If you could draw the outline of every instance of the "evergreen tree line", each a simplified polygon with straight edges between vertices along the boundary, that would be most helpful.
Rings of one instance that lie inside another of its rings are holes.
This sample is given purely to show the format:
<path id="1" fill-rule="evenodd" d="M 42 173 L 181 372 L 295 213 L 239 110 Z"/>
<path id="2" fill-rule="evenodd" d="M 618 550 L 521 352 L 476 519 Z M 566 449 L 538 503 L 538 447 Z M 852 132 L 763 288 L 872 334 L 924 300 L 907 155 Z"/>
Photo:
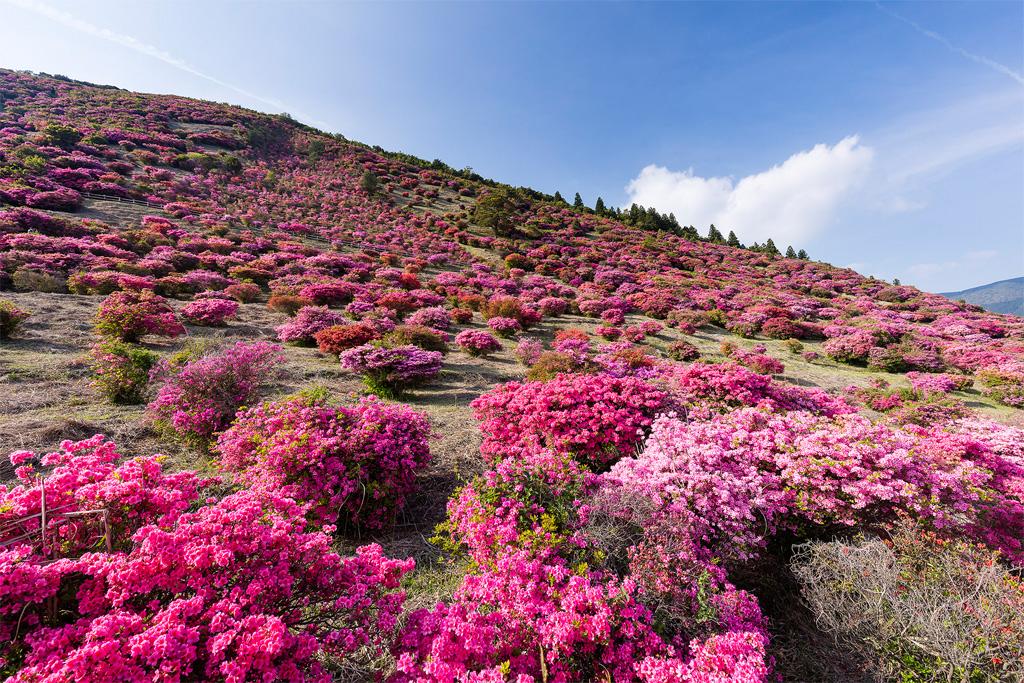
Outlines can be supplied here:
<path id="1" fill-rule="evenodd" d="M 681 225 L 673 213 L 664 214 L 659 212 L 653 207 L 646 208 L 633 202 L 627 211 L 616 207 L 607 207 L 602 198 L 598 197 L 592 210 L 586 206 L 577 191 L 572 205 L 574 209 L 617 220 L 630 226 L 646 230 L 669 232 L 692 241 L 703 240 L 712 243 L 725 245 L 775 256 L 783 255 L 770 237 L 763 245 L 756 242 L 749 246 L 743 245 L 731 229 L 727 237 L 712 223 L 706 237 L 702 237 L 695 227 Z M 797 251 L 790 245 L 785 252 L 786 258 L 810 259 L 804 248 Z M 569 204 L 558 191 L 554 196 L 555 201 L 568 205 Z"/>

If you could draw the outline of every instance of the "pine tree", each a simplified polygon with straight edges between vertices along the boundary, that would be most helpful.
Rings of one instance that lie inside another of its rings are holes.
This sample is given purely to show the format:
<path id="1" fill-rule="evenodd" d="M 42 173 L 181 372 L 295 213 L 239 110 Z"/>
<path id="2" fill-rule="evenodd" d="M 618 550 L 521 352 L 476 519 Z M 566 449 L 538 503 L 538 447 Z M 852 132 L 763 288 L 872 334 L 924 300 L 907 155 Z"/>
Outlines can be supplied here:
<path id="1" fill-rule="evenodd" d="M 594 209 L 596 214 L 603 216 L 607 213 L 606 207 L 602 198 L 598 197 L 595 203 Z"/>
<path id="2" fill-rule="evenodd" d="M 365 192 L 371 196 L 377 193 L 379 186 L 377 178 L 371 171 L 367 170 L 362 176 L 360 182 L 360 188 Z"/>
<path id="3" fill-rule="evenodd" d="M 901 283 L 899 279 L 899 278 L 894 278 L 893 280 L 893 284 L 900 287 Z"/>
<path id="4" fill-rule="evenodd" d="M 554 195 L 554 201 L 559 202 L 557 203 L 565 204 L 567 203 L 563 196 L 561 195 L 559 191 L 556 191 Z"/>
<path id="5" fill-rule="evenodd" d="M 798 258 L 803 260 L 807 260 L 810 258 L 809 257 L 807 253 L 804 249 L 800 249 L 797 255 Z"/>
<path id="6" fill-rule="evenodd" d="M 711 224 L 708 235 L 708 241 L 713 243 L 720 244 L 724 243 L 724 238 L 719 230 L 712 224 Z"/>
<path id="7" fill-rule="evenodd" d="M 581 196 L 577 191 L 574 198 L 573 207 L 578 210 L 583 210 L 586 208 Z"/>
<path id="8" fill-rule="evenodd" d="M 766 242 L 764 246 L 766 253 L 777 256 L 781 254 L 770 237 Z"/>
<path id="9" fill-rule="evenodd" d="M 727 245 L 733 247 L 742 248 L 742 245 L 738 239 L 734 231 L 730 230 L 727 239 Z"/>
<path id="10" fill-rule="evenodd" d="M 789 246 L 786 251 L 786 257 L 789 258 L 795 258 L 797 257 L 797 253 L 795 251 L 792 246 Z"/>

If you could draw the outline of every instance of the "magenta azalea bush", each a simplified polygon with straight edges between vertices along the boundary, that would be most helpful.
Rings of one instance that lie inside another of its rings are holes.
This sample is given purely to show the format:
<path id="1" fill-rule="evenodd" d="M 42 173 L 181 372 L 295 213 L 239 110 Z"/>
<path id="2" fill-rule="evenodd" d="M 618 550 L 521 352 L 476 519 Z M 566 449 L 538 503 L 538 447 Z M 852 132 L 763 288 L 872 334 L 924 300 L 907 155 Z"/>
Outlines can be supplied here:
<path id="1" fill-rule="evenodd" d="M 100 335 L 126 342 L 137 342 L 144 336 L 157 336 L 176 337 L 185 331 L 165 299 L 148 290 L 113 292 L 101 303 L 96 316 L 96 330 Z"/>
<path id="2" fill-rule="evenodd" d="M 265 500 L 245 491 L 183 515 L 170 527 L 146 526 L 134 534 L 127 552 L 88 554 L 74 561 L 61 562 L 46 571 L 57 579 L 47 584 L 47 597 L 75 575 L 82 582 L 74 602 L 66 606 L 65 624 L 35 630 L 25 637 L 26 649 L 23 665 L 11 681 L 57 680 L 79 678 L 136 680 L 173 679 L 330 681 L 322 658 L 343 656 L 365 646 L 380 648 L 395 625 L 404 596 L 397 589 L 401 576 L 412 568 L 412 561 L 387 560 L 376 545 L 360 548 L 356 556 L 345 560 L 332 551 L 327 534 L 306 531 L 302 508 L 288 499 Z M 112 634 L 130 646 L 119 647 Z"/>
<path id="3" fill-rule="evenodd" d="M 176 368 L 165 362 L 154 369 L 155 377 L 164 381 L 155 398 L 148 406 L 148 412 L 157 424 L 188 440 L 205 442 L 231 423 L 237 410 L 257 399 L 262 388 L 274 378 L 277 367 L 283 360 L 280 347 L 266 342 L 239 342 L 221 352 L 201 357 Z"/>
<path id="4" fill-rule="evenodd" d="M 232 300 L 213 298 L 194 300 L 182 308 L 182 317 L 191 324 L 203 326 L 223 326 L 227 320 L 236 316 L 240 305 Z"/>
<path id="5" fill-rule="evenodd" d="M 220 435 L 215 450 L 224 469 L 237 473 L 239 480 L 259 490 L 278 491 L 295 499 L 312 501 L 309 517 L 320 523 L 343 523 L 370 528 L 381 528 L 391 521 L 415 486 L 415 476 L 431 461 L 428 440 L 430 429 L 424 416 L 403 406 L 387 405 L 372 397 L 350 407 L 334 407 L 300 399 L 260 405 L 241 412 L 231 427 Z"/>
<path id="6" fill-rule="evenodd" d="M 501 342 L 489 333 L 479 330 L 465 330 L 456 335 L 455 340 L 456 344 L 464 351 L 470 355 L 475 356 L 485 356 L 502 349 Z"/>
<path id="7" fill-rule="evenodd" d="M 601 375 L 561 375 L 547 382 L 514 382 L 502 385 L 474 400 L 472 405 L 484 436 L 481 452 L 491 463 L 506 457 L 515 457 L 533 449 L 550 448 L 571 452 L 586 464 L 602 467 L 630 453 L 658 412 L 665 407 L 667 397 L 664 391 L 636 378 Z"/>

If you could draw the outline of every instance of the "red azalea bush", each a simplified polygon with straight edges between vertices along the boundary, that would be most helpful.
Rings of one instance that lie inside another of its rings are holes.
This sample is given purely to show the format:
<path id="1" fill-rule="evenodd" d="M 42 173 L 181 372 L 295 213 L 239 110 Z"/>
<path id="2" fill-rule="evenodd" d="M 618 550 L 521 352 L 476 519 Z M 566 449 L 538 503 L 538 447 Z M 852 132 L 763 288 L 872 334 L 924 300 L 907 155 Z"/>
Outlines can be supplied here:
<path id="1" fill-rule="evenodd" d="M 486 332 L 478 330 L 465 330 L 456 335 L 455 340 L 456 344 L 464 351 L 472 356 L 486 356 L 502 349 L 501 342 L 492 335 Z"/>
<path id="2" fill-rule="evenodd" d="M 472 405 L 484 436 L 481 452 L 489 462 L 545 447 L 572 452 L 583 462 L 601 468 L 630 453 L 657 413 L 665 407 L 667 397 L 664 391 L 634 377 L 613 377 L 606 375 L 560 375 L 547 382 L 514 382 L 502 385 L 474 400 Z"/>
<path id="3" fill-rule="evenodd" d="M 241 303 L 253 303 L 258 299 L 261 293 L 260 287 L 253 283 L 237 283 L 228 286 L 223 290 L 224 294 L 232 298 Z"/>
<path id="4" fill-rule="evenodd" d="M 293 316 L 305 307 L 312 305 L 313 302 L 309 299 L 300 296 L 284 294 L 275 294 L 268 299 L 267 306 L 270 310 L 291 316 Z"/>
<path id="5" fill-rule="evenodd" d="M 96 316 L 96 330 L 100 335 L 127 342 L 137 342 L 144 336 L 150 335 L 175 337 L 185 332 L 184 328 L 165 299 L 157 295 L 151 290 L 121 291 L 112 293 L 101 303 Z"/>
<path id="6" fill-rule="evenodd" d="M 165 380 L 156 397 L 148 406 L 147 410 L 157 424 L 188 440 L 204 442 L 231 423 L 237 410 L 256 399 L 265 384 L 273 380 L 278 366 L 284 359 L 279 346 L 263 342 L 239 342 L 223 351 L 202 357 L 186 363 L 180 367 L 174 367 L 166 362 L 154 369 L 155 378 Z"/>
<path id="7" fill-rule="evenodd" d="M 345 350 L 366 344 L 377 337 L 377 332 L 367 325 L 360 323 L 353 324 L 333 325 L 314 334 L 314 339 L 320 352 L 329 355 L 337 355 Z"/>
<path id="8" fill-rule="evenodd" d="M 280 492 L 296 499 L 313 501 L 309 514 L 317 523 L 335 523 L 339 517 L 346 523 L 369 528 L 381 528 L 391 521 L 415 486 L 415 477 L 430 461 L 428 439 L 430 430 L 425 417 L 404 406 L 394 406 L 369 398 L 352 407 L 334 407 L 300 399 L 264 404 L 241 412 L 231 427 L 220 436 L 215 449 L 224 468 L 238 473 L 240 480 L 256 488 Z"/>
<path id="9" fill-rule="evenodd" d="M 182 317 L 189 323 L 202 326 L 223 326 L 227 320 L 235 317 L 238 311 L 239 305 L 236 301 L 214 298 L 195 300 L 185 305 L 182 310 Z"/>

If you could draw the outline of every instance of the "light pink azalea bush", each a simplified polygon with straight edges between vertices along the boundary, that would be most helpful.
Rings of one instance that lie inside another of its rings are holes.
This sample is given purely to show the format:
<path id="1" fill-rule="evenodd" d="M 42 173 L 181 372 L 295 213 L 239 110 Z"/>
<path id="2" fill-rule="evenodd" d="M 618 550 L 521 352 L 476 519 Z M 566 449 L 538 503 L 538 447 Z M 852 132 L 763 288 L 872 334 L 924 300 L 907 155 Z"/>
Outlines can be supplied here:
<path id="1" fill-rule="evenodd" d="M 268 491 L 278 491 L 297 500 L 311 501 L 308 516 L 320 523 L 342 523 L 369 528 L 381 528 L 390 522 L 415 487 L 415 475 L 430 463 L 429 427 L 424 416 L 403 406 L 388 405 L 372 397 L 350 407 L 336 407 L 301 399 L 263 404 L 241 412 L 231 427 L 220 435 L 215 450 L 223 467 L 249 486 Z"/>
<path id="2" fill-rule="evenodd" d="M 778 527 L 797 528 L 802 524 L 872 527 L 892 521 L 898 512 L 908 511 L 942 529 L 956 529 L 984 539 L 1016 561 L 1023 559 L 1020 540 L 1024 531 L 1024 502 L 1020 495 L 1024 481 L 1024 462 L 1016 452 L 1001 452 L 965 434 L 909 426 L 901 430 L 851 414 L 827 419 L 800 410 L 774 416 L 755 409 L 743 409 L 705 421 L 685 422 L 670 416 L 658 418 L 640 456 L 621 460 L 604 480 L 623 495 L 640 495 L 654 502 L 657 514 L 686 515 L 694 538 L 726 557 L 748 558 Z"/>
<path id="3" fill-rule="evenodd" d="M 148 412 L 158 425 L 171 431 L 184 439 L 200 443 L 206 442 L 229 425 L 238 409 L 256 400 L 265 384 L 273 380 L 278 366 L 283 360 L 280 347 L 266 342 L 239 342 L 223 351 L 192 360 L 179 367 L 165 361 L 154 368 L 153 378 L 163 381 L 155 399 L 148 405 Z"/>
<path id="4" fill-rule="evenodd" d="M 543 346 L 541 342 L 537 340 L 524 338 L 519 341 L 514 350 L 513 353 L 518 361 L 525 366 L 531 366 L 535 364 L 540 357 L 543 351 Z"/>

